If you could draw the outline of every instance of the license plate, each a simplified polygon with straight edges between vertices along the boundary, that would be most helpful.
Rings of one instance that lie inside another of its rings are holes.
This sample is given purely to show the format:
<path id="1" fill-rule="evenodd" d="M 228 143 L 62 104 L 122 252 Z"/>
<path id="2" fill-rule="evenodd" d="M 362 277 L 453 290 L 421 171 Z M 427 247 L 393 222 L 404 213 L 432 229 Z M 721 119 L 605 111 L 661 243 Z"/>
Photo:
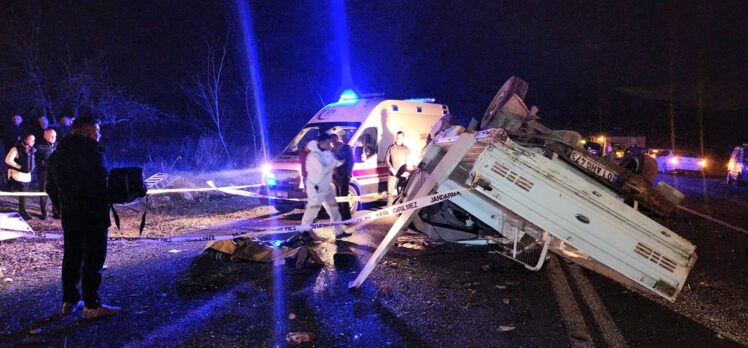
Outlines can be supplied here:
<path id="1" fill-rule="evenodd" d="M 287 198 L 289 193 L 281 191 L 276 191 L 275 193 L 274 191 L 274 196 L 280 198 Z"/>
<path id="2" fill-rule="evenodd" d="M 614 181 L 616 177 L 613 172 L 608 170 L 600 163 L 596 161 L 592 160 L 578 151 L 572 151 L 570 158 L 574 162 L 586 170 L 591 172 L 596 175 L 610 182 Z"/>

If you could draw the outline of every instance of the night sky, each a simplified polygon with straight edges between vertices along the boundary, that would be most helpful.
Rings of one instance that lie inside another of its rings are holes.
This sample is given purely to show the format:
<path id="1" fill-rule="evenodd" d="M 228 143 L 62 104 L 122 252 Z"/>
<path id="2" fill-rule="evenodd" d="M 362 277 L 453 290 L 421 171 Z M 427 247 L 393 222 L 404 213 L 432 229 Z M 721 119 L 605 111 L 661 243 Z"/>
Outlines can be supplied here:
<path id="1" fill-rule="evenodd" d="M 644 134 L 654 146 L 670 143 L 669 99 L 674 99 L 677 146 L 698 150 L 699 143 L 698 120 L 703 117 L 706 151 L 725 156 L 733 144 L 748 141 L 748 45 L 747 36 L 748 1 L 705 2 L 681 1 L 624 2 L 580 1 L 416 1 L 346 1 L 353 84 L 359 92 L 377 92 L 394 97 L 434 97 L 467 123 L 470 117 L 479 117 L 501 84 L 513 74 L 530 82 L 527 104 L 540 106 L 542 122 L 553 128 L 575 129 L 583 133 Z M 89 58 L 106 67 L 113 82 L 181 122 L 196 117 L 197 109 L 186 100 L 179 86 L 193 74 L 207 41 L 228 38 L 231 57 L 226 92 L 238 94 L 246 68 L 242 37 L 234 1 L 3 1 L 0 43 L 0 114 L 35 113 L 34 109 L 7 96 L 14 82 L 21 78 L 14 49 L 36 25 L 44 69 L 51 76 L 59 73 L 61 57 Z M 250 1 L 274 151 L 279 151 L 322 104 L 334 101 L 342 88 L 340 62 L 333 26 L 335 20 L 328 1 Z M 237 116 L 234 138 L 239 139 L 245 123 Z"/>

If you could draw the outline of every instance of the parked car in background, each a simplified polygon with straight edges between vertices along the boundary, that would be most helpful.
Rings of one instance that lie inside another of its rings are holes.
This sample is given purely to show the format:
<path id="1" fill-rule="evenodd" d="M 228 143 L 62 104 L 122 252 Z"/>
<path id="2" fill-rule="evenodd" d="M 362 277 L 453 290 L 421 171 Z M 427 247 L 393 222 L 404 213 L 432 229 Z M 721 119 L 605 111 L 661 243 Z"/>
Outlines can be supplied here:
<path id="1" fill-rule="evenodd" d="M 684 172 L 702 172 L 707 165 L 707 160 L 704 158 L 693 152 L 681 150 L 665 149 L 649 149 L 646 153 L 657 161 L 658 169 L 661 173 Z"/>
<path id="2" fill-rule="evenodd" d="M 726 182 L 729 186 L 734 182 L 740 184 L 744 184 L 748 182 L 748 167 L 746 163 L 748 151 L 748 143 L 744 143 L 743 145 L 735 147 L 732 152 L 727 167 L 727 173 Z"/>

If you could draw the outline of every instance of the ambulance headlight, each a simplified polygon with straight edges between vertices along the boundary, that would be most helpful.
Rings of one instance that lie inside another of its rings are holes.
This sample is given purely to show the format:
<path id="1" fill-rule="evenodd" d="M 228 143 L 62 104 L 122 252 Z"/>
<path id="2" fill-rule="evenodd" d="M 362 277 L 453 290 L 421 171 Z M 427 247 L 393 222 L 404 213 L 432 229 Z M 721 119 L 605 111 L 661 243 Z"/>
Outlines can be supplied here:
<path id="1" fill-rule="evenodd" d="M 264 175 L 267 175 L 272 169 L 271 165 L 268 163 L 266 163 L 261 166 L 261 170 Z"/>

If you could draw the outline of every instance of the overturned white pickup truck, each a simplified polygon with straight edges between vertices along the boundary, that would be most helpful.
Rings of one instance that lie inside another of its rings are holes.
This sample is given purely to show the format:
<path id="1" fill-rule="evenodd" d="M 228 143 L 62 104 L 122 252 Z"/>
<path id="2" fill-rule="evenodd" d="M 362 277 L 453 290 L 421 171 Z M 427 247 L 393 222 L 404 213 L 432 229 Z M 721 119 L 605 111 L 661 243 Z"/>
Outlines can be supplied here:
<path id="1" fill-rule="evenodd" d="M 480 131 L 470 131 L 458 126 L 445 130 L 425 150 L 418 170 L 412 174 L 400 200 L 407 201 L 430 194 L 460 189 L 471 189 L 440 204 L 402 214 L 372 257 L 351 286 L 360 286 L 402 231 L 409 226 L 431 237 L 465 244 L 495 244 L 501 253 L 533 270 L 540 269 L 549 250 L 587 268 L 630 286 L 657 294 L 671 301 L 675 300 L 697 258 L 694 245 L 646 215 L 668 215 L 684 196 L 662 182 L 654 189 L 648 179 L 620 166 L 587 154 L 579 145 L 579 135 L 574 132 L 549 130 L 536 122 L 537 117 L 525 105 L 521 98 L 526 92 L 526 83 L 513 77 L 502 87 L 486 113 Z M 630 163 L 633 169 L 646 172 L 645 160 L 638 159 Z"/>

